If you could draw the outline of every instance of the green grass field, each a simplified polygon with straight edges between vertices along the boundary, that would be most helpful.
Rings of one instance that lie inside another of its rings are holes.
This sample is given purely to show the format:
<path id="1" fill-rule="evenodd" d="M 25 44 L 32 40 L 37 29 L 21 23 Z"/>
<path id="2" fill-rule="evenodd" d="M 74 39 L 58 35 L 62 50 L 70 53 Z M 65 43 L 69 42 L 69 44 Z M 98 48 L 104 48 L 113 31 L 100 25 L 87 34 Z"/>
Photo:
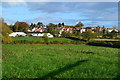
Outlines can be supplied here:
<path id="1" fill-rule="evenodd" d="M 13 41 L 19 40 L 18 41 L 22 40 L 31 41 L 39 41 L 44 42 L 43 38 L 39 37 L 15 37 L 11 38 L 13 39 Z M 64 38 L 49 38 L 48 41 L 51 41 L 49 42 L 54 41 L 74 41 L 72 39 Z"/>
<path id="2" fill-rule="evenodd" d="M 115 78 L 117 75 L 118 67 L 117 69 L 118 59 L 118 50 L 117 48 L 101 47 L 92 46 L 82 45 L 3 45 L 3 51 L 2 55 L 3 61 L 2 66 L 3 78 Z"/>

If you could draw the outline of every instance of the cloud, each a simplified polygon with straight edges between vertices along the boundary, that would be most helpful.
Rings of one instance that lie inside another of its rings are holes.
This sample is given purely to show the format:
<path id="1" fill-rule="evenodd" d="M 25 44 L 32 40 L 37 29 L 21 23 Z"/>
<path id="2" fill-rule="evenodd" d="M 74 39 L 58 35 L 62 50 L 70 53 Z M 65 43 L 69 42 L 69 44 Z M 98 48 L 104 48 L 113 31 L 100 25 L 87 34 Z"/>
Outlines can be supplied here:
<path id="1" fill-rule="evenodd" d="M 120 0 L 25 0 L 23 1 L 30 2 L 118 2 Z M 2 2 L 21 2 L 23 0 L 2 0 Z"/>
<path id="2" fill-rule="evenodd" d="M 87 20 L 97 20 L 97 21 L 99 20 L 104 21 L 109 20 L 107 21 L 112 20 L 117 20 L 118 14 L 117 15 L 118 11 L 118 4 L 114 2 L 91 2 L 93 3 L 89 2 L 72 2 L 74 3 L 69 2 L 65 3 L 67 2 L 62 3 L 64 2 L 51 2 L 47 3 L 49 2 L 41 3 L 43 2 L 37 3 L 33 2 L 31 3 L 27 3 L 29 6 L 28 7 L 30 11 L 39 11 L 41 12 L 51 14 L 62 13 L 66 14 L 65 13 L 71 14 L 69 13 L 75 12 L 81 14 L 78 16 L 82 16 L 81 15 L 88 18 Z"/>
<path id="3" fill-rule="evenodd" d="M 41 2 L 37 3 L 38 2 L 28 2 L 27 5 L 28 3 L 28 8 L 31 10 L 35 11 L 39 10 L 37 11 L 49 12 L 47 13 L 51 12 L 55 13 L 56 12 L 63 12 L 61 11 L 68 12 L 79 11 L 80 12 L 81 11 L 82 12 L 86 10 L 90 10 L 91 12 L 91 10 L 95 11 L 98 10 L 96 11 L 100 10 L 98 11 L 103 10 L 101 11 L 108 9 L 115 8 L 113 7 L 118 7 L 117 3 L 113 2 L 106 2 L 108 3 L 104 2 L 98 2 L 100 3 L 96 2 L 91 2 L 93 3 L 89 2 L 71 2 L 73 3 L 69 2 L 43 2 L 45 3 Z"/>
<path id="4" fill-rule="evenodd" d="M 28 19 L 25 19 L 25 18 L 21 21 L 25 21 L 29 23 L 35 23 L 39 21 L 40 21 L 46 24 L 51 23 L 49 22 L 54 23 L 65 22 L 67 24 L 71 25 L 73 24 L 74 26 L 77 21 L 81 21 L 85 22 L 85 24 L 89 25 L 94 23 L 94 25 L 101 24 L 105 24 L 106 22 L 107 26 L 109 24 L 117 23 L 114 21 L 117 21 L 118 15 L 118 3 L 116 2 L 26 2 L 26 0 L 22 1 L 24 2 L 10 2 L 9 1 L 9 5 L 7 5 L 8 3 L 4 3 L 3 6 L 5 8 L 9 8 L 11 4 L 11 7 L 21 6 L 26 8 L 27 10 L 28 8 L 29 13 L 28 15 L 33 16 L 33 14 L 38 14 L 38 16 L 34 16 L 34 19 L 33 17 Z M 22 9 L 22 12 L 18 12 L 18 15 L 19 13 L 22 18 L 25 12 Z M 14 20 L 10 21 L 13 22 L 13 21 Z M 27 15 L 27 13 L 25 14 Z"/>
<path id="5" fill-rule="evenodd" d="M 9 7 L 22 6 L 26 6 L 27 5 L 25 0 L 2 0 L 2 7 Z"/>

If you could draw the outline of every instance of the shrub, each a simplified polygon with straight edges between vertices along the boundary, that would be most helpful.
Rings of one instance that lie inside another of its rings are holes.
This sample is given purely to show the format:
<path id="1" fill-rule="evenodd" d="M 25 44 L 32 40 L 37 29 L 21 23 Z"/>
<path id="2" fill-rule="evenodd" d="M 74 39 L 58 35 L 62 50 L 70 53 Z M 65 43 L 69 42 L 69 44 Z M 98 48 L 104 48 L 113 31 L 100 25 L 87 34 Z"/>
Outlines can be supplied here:
<path id="1" fill-rule="evenodd" d="M 113 41 L 105 41 L 107 42 L 101 41 L 91 41 L 93 42 L 89 42 L 88 45 L 99 46 L 112 47 L 119 48 L 120 46 L 120 41 L 115 41 L 117 42 Z"/>
<path id="2" fill-rule="evenodd" d="M 89 41 L 97 36 L 96 35 L 95 33 L 92 33 L 92 31 L 87 31 L 83 33 L 82 34 L 82 38 L 85 40 Z"/>
<path id="3" fill-rule="evenodd" d="M 48 42 L 49 38 L 48 38 L 47 34 L 44 34 L 43 39 L 44 39 L 44 43 L 48 44 Z"/>

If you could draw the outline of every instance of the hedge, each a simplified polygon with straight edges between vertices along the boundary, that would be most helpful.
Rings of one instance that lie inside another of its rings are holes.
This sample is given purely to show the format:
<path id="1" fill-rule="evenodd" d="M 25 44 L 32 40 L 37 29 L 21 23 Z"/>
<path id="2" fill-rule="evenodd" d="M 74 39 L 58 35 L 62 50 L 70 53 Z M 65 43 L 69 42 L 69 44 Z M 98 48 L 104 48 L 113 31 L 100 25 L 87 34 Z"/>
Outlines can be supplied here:
<path id="1" fill-rule="evenodd" d="M 76 44 L 77 45 L 82 44 L 86 44 L 86 42 L 84 41 L 52 41 L 47 43 L 39 41 L 33 41 L 21 40 L 17 40 L 10 43 L 11 44 Z"/>
<path id="2" fill-rule="evenodd" d="M 120 41 L 91 41 L 93 42 L 89 42 L 88 45 L 99 46 L 112 47 L 116 48 L 120 48 Z"/>

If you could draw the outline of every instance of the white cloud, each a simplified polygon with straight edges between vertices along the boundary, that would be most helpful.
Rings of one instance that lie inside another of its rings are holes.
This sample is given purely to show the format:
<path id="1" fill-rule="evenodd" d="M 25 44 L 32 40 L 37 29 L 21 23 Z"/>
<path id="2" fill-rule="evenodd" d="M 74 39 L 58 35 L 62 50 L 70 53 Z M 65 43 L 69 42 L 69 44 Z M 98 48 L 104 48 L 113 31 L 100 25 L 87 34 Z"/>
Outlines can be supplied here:
<path id="1" fill-rule="evenodd" d="M 105 23 L 105 21 L 109 22 L 109 20 L 112 25 L 111 21 L 116 21 L 118 16 L 117 11 L 117 6 L 118 8 L 117 4 L 116 6 L 117 2 L 115 3 L 99 3 L 101 2 L 95 3 L 89 3 L 89 2 L 90 1 L 86 0 L 83 2 L 88 1 L 88 3 L 82 4 L 84 3 L 65 3 L 67 4 L 59 3 L 47 3 L 48 0 L 41 0 L 44 2 L 46 1 L 46 3 L 43 3 L 41 1 L 34 3 L 33 2 L 34 2 L 39 0 L 35 0 L 32 2 L 31 1 L 25 0 L 17 0 L 19 1 L 13 0 L 9 0 L 9 2 L 5 2 L 9 4 L 9 5 L 4 5 L 8 7 L 9 7 L 10 4 L 12 6 L 21 5 L 19 6 L 27 5 L 28 10 L 32 13 L 32 12 L 39 13 L 47 13 L 44 15 L 39 14 L 40 16 L 39 18 L 39 16 L 35 18 L 26 20 L 22 20 L 30 23 L 32 22 L 36 22 L 40 21 L 46 24 L 52 22 L 58 23 L 59 22 L 63 21 L 67 24 L 73 24 L 77 21 L 76 20 L 78 21 L 78 19 L 67 19 L 63 18 L 63 19 L 57 17 L 56 19 L 55 14 L 57 12 L 61 12 L 68 11 L 80 13 L 83 15 L 81 16 L 82 15 L 78 16 L 81 18 L 82 16 L 84 17 L 88 17 L 88 19 L 81 19 L 81 20 L 86 22 L 86 24 L 88 23 L 85 21 L 97 21 L 95 22 L 94 23 L 97 24 L 99 23 L 97 22 L 101 22 Z M 8 21 L 12 23 L 13 23 L 13 20 L 9 19 L 5 19 Z M 93 23 L 93 22 L 89 22 L 88 22 L 91 26 Z M 48 15 L 48 13 L 50 14 L 50 13 L 54 15 Z M 105 0 L 103 1 L 107 1 L 109 0 Z M 27 3 L 30 2 L 31 2 L 31 3 Z M 4 0 L 6 1 L 8 0 Z M 99 1 L 101 0 L 97 0 Z M 15 19 L 14 21 L 16 21 Z M 13 2 L 10 2 L 11 1 Z M 21 15 L 21 12 L 20 13 Z"/>

